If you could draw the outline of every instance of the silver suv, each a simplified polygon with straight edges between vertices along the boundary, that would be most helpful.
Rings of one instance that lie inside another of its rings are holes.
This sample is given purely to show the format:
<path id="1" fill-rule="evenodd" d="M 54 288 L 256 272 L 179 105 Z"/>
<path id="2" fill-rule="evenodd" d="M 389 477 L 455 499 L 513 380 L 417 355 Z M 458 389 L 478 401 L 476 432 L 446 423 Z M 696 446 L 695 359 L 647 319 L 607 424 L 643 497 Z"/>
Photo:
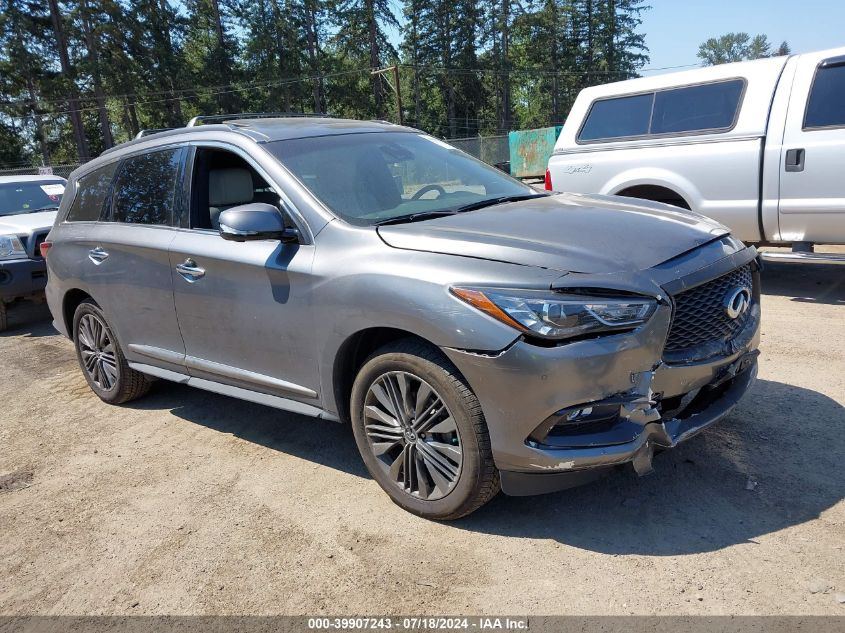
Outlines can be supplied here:
<path id="1" fill-rule="evenodd" d="M 552 491 L 586 481 L 614 466 L 631 462 L 640 475 L 650 471 L 654 451 L 669 448 L 728 414 L 755 378 L 760 316 L 757 255 L 708 218 L 657 203 L 610 197 L 542 193 L 418 130 L 381 123 L 319 118 L 255 118 L 157 133 L 117 147 L 73 173 L 48 245 L 48 299 L 57 329 L 73 339 L 86 381 L 102 400 L 116 405 L 146 394 L 153 376 L 315 417 L 350 422 L 367 470 L 397 504 L 416 514 L 435 519 L 454 519 L 474 511 L 502 489 L 516 495 Z"/>

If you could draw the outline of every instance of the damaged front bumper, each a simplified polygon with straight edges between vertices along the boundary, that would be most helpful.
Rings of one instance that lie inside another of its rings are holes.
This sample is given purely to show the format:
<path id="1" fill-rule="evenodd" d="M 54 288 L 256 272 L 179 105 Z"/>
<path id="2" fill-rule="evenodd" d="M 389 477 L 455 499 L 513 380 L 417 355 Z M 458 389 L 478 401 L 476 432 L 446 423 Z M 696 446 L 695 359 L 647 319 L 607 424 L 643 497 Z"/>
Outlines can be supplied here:
<path id="1" fill-rule="evenodd" d="M 635 471 L 641 476 L 652 472 L 652 459 L 656 451 L 672 448 L 728 415 L 753 383 L 757 374 L 756 354 L 736 362 L 744 366 L 734 376 L 714 389 L 719 391 L 717 396 L 707 401 L 705 406 L 695 406 L 695 398 L 682 417 L 659 418 L 655 421 L 644 424 L 630 441 L 613 445 L 545 449 L 546 456 L 559 460 L 557 466 L 562 469 L 538 473 L 534 472 L 501 471 L 502 488 L 506 494 L 518 496 L 550 492 L 580 485 L 594 479 L 604 473 L 605 469 L 622 464 L 631 463 Z"/>
<path id="2" fill-rule="evenodd" d="M 729 414 L 756 378 L 760 323 L 759 300 L 756 295 L 752 318 L 721 355 L 695 362 L 671 363 L 662 359 L 663 351 L 673 312 L 670 303 L 661 304 L 649 323 L 633 332 L 575 342 L 553 347 L 542 347 L 520 339 L 500 353 L 488 354 L 448 348 L 444 349 L 478 396 L 487 422 L 495 464 L 500 471 L 503 492 L 516 495 L 550 492 L 587 482 L 611 467 L 630 462 L 640 475 L 650 472 L 654 451 L 673 447 Z"/>

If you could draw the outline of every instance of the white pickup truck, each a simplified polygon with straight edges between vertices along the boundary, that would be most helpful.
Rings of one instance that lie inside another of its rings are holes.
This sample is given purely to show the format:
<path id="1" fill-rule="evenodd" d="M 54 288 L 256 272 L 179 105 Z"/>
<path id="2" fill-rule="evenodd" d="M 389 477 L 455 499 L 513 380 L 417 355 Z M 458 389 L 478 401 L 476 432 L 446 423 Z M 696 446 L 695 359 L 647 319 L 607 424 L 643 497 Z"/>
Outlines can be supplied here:
<path id="1" fill-rule="evenodd" d="M 591 87 L 580 92 L 549 160 L 546 187 L 558 191 L 622 195 L 670 203 L 710 216 L 728 226 L 738 238 L 753 244 L 792 245 L 792 252 L 763 252 L 764 259 L 845 264 L 845 255 L 814 253 L 815 244 L 845 244 L 845 47 L 820 52 L 721 65 Z"/>
<path id="2" fill-rule="evenodd" d="M 15 176 L 0 176 L 0 333 L 7 328 L 7 305 L 18 299 L 42 299 L 47 279 L 46 264 L 39 247 L 45 240 L 53 225 L 66 183 L 65 178 L 49 175 L 42 176 L 19 175 Z"/>

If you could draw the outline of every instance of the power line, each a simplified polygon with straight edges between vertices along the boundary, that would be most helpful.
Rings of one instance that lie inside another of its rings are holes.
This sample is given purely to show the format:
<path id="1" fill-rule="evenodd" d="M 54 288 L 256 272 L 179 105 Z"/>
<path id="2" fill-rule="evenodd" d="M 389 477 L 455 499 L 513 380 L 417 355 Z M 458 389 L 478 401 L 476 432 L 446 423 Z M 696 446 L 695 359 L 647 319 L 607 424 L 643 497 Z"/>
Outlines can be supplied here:
<path id="1" fill-rule="evenodd" d="M 260 88 L 273 87 L 342 76 L 370 72 L 370 67 L 366 68 L 294 79 L 281 80 L 256 84 L 250 84 L 228 90 L 221 90 L 209 91 L 202 89 L 195 89 L 195 94 L 185 94 L 179 97 L 171 97 L 160 99 L 141 101 L 137 101 L 131 105 L 136 107 L 179 100 L 185 100 L 243 92 Z M 56 116 L 67 115 L 73 112 L 82 112 L 99 110 L 100 106 L 89 106 L 72 110 L 53 111 L 43 110 L 38 112 L 38 116 Z M 116 98 L 110 95 L 105 95 L 105 99 Z M 23 104 L 29 104 L 29 101 L 24 101 Z M 93 96 L 86 99 L 94 99 Z"/>
<path id="2" fill-rule="evenodd" d="M 197 98 L 201 96 L 213 96 L 243 92 L 258 89 L 325 79 L 371 71 L 370 67 L 353 70 L 312 76 L 301 78 L 195 88 L 188 88 L 139 93 L 109 94 L 104 96 L 105 99 L 118 100 L 131 97 L 145 97 L 165 94 L 174 96 L 158 99 L 137 101 L 131 105 L 138 106 Z M 536 68 L 521 68 L 501 69 L 479 68 L 475 69 L 406 64 L 398 64 L 402 68 L 407 68 L 439 73 L 458 74 L 475 74 L 518 75 L 522 74 L 550 76 L 557 76 L 630 75 L 633 71 L 606 71 L 596 70 L 574 71 L 552 71 Z M 29 99 L 2 101 L 0 106 L 31 106 L 40 104 L 63 103 L 68 100 L 66 99 L 38 100 L 35 104 Z M 90 106 L 73 110 L 52 111 L 47 109 L 42 109 L 36 114 L 51 116 L 67 115 L 73 112 L 81 112 L 98 110 L 100 106 Z M 633 72 L 652 72 L 697 67 L 701 64 L 686 64 L 682 65 L 639 69 Z M 80 99 L 89 100 L 96 98 L 91 95 Z"/>

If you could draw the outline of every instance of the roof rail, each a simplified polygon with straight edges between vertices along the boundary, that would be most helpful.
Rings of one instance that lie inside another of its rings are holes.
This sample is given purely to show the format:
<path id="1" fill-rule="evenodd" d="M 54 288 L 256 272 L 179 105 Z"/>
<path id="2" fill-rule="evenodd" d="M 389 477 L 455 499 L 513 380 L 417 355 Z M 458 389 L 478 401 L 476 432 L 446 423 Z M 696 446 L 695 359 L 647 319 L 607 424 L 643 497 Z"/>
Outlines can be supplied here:
<path id="1" fill-rule="evenodd" d="M 133 138 L 133 140 L 143 138 L 143 137 L 162 132 L 171 130 L 176 128 L 154 128 L 150 129 L 143 129 L 138 132 Z"/>
<path id="2" fill-rule="evenodd" d="M 290 117 L 311 117 L 332 118 L 332 115 L 325 113 L 278 112 L 263 112 L 259 113 L 245 113 L 231 114 L 201 115 L 193 117 L 186 125 L 186 127 L 194 127 L 202 123 L 214 121 L 222 123 L 228 121 L 244 119 L 265 118 Z"/>

